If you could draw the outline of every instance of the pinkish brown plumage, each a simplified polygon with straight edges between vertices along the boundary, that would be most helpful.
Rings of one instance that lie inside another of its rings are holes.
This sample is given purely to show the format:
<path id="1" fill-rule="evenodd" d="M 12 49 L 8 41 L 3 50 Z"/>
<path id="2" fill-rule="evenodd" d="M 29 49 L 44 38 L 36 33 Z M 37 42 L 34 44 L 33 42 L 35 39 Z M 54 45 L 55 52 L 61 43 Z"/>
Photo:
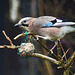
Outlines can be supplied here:
<path id="1" fill-rule="evenodd" d="M 62 20 L 58 19 L 54 18 L 56 17 L 48 16 L 40 16 L 42 17 L 35 18 L 31 17 L 27 17 L 22 19 L 18 22 L 18 24 L 22 29 L 33 32 L 36 36 L 37 34 L 39 38 L 40 37 L 46 40 L 50 40 L 55 41 L 58 39 L 56 38 L 60 38 L 60 39 L 66 35 L 67 33 L 74 32 L 75 30 L 74 25 L 75 27 L 75 22 L 63 22 Z"/>
<path id="2" fill-rule="evenodd" d="M 18 27 L 22 28 L 23 31 L 29 31 L 34 33 L 37 37 L 37 39 L 40 38 L 44 38 L 42 39 L 54 41 L 56 42 L 57 39 L 60 38 L 60 39 L 64 37 L 67 33 L 75 32 L 75 22 L 63 22 L 62 20 L 58 19 L 54 18 L 56 17 L 48 16 L 42 16 L 37 18 L 29 17 L 23 18 L 14 26 L 20 26 Z M 51 50 L 51 53 L 54 53 L 52 51 L 56 46 L 57 43 L 56 43 Z"/>

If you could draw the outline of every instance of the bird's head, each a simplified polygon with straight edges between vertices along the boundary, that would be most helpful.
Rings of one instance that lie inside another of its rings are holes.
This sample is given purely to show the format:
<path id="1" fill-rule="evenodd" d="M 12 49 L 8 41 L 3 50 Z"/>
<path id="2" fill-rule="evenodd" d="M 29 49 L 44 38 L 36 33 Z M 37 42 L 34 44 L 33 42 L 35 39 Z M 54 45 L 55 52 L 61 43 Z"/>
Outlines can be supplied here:
<path id="1" fill-rule="evenodd" d="M 16 25 L 15 23 L 15 27 L 20 27 L 21 29 L 25 31 L 29 31 L 28 27 L 30 24 L 33 18 L 31 17 L 25 17 L 27 18 L 22 18 Z"/>

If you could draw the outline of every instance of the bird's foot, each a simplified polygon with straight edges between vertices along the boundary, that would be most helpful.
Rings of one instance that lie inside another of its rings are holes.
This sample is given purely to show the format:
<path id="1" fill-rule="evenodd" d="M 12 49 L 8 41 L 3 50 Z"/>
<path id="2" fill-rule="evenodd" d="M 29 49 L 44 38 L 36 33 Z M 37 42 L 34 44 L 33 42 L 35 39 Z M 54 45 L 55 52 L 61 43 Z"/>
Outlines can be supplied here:
<path id="1" fill-rule="evenodd" d="M 50 49 L 51 53 L 52 55 L 53 53 L 53 51 L 57 45 L 56 44 Z"/>
<path id="2" fill-rule="evenodd" d="M 50 50 L 51 54 L 53 54 L 53 50 L 51 48 Z"/>
<path id="3" fill-rule="evenodd" d="M 39 36 L 37 35 L 36 34 L 37 39 L 35 40 L 39 40 Z"/>
<path id="4" fill-rule="evenodd" d="M 40 38 L 44 38 L 42 36 L 36 35 L 37 39 L 38 41 L 39 39 Z"/>

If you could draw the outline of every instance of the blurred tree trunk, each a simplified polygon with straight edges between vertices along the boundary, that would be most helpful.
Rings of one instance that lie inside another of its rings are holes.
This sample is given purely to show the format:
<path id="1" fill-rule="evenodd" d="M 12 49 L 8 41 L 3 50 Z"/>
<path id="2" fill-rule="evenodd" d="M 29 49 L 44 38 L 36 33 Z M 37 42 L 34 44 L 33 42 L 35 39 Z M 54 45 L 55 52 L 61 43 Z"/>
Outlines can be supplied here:
<path id="1" fill-rule="evenodd" d="M 52 67 L 50 62 L 45 60 L 42 60 L 43 65 L 44 69 L 44 72 L 46 72 L 46 75 L 53 75 L 53 72 Z M 44 16 L 45 13 L 43 12 L 45 11 L 44 6 L 45 3 L 44 0 L 39 0 L 38 4 L 39 6 L 39 16 Z M 48 56 L 48 52 L 44 49 L 42 47 L 42 54 L 44 54 Z M 44 41 L 43 38 L 41 42 L 46 46 L 46 41 Z M 47 1 L 49 0 L 45 0 Z M 43 68 L 42 67 L 42 69 L 43 69 Z"/>
<path id="2" fill-rule="evenodd" d="M 31 15 L 34 17 L 36 17 L 37 14 L 35 13 L 37 12 L 36 9 L 37 11 L 36 6 L 36 0 L 32 0 L 31 5 Z"/>
<path id="3" fill-rule="evenodd" d="M 17 11 L 16 10 L 12 10 L 16 8 L 13 8 L 15 6 L 15 4 L 13 4 L 15 2 L 16 3 L 16 0 L 13 0 L 13 3 L 12 0 L 7 0 L 6 2 L 3 3 L 6 3 L 6 17 L 5 20 L 7 21 L 5 22 L 5 28 L 7 29 L 5 31 L 6 31 L 6 33 L 11 39 L 13 41 L 13 38 L 17 34 L 18 30 L 16 31 L 16 29 L 15 28 L 14 25 L 17 21 L 18 20 L 18 15 L 15 15 L 19 13 L 18 9 L 16 7 Z M 7 63 L 5 64 L 6 66 L 5 66 L 6 67 L 6 75 L 20 75 L 20 69 L 19 69 L 20 68 L 20 65 L 19 65 L 19 60 L 18 61 L 17 50 L 12 50 L 12 49 L 6 49 L 6 56 L 5 57 L 6 58 L 6 62 L 5 63 Z M 20 43 L 20 41 L 17 41 L 17 43 L 15 42 L 15 44 L 19 44 Z M 5 39 L 6 40 L 6 44 L 9 44 L 9 42 Z M 18 12 L 15 14 L 14 12 Z M 13 13 L 13 15 L 11 15 L 11 13 Z M 10 13 L 10 10 L 11 10 L 11 13 Z M 10 14 L 12 17 L 10 17 Z M 12 17 L 15 17 L 12 19 Z M 17 5 L 17 4 L 16 4 Z M 16 32 L 16 33 L 15 32 Z"/>
<path id="4" fill-rule="evenodd" d="M 38 0 L 38 4 L 39 10 L 38 9 L 39 15 L 40 16 L 44 16 L 44 5 L 43 0 Z"/>
<path id="5" fill-rule="evenodd" d="M 47 75 L 53 75 L 53 71 L 52 66 L 50 62 L 46 60 L 42 60 L 42 61 L 44 68 L 45 72 L 46 70 Z M 42 47 L 42 52 L 43 54 L 48 56 L 48 52 L 44 49 Z M 44 41 L 43 39 L 42 42 L 45 46 L 47 46 L 46 43 L 45 39 Z"/>

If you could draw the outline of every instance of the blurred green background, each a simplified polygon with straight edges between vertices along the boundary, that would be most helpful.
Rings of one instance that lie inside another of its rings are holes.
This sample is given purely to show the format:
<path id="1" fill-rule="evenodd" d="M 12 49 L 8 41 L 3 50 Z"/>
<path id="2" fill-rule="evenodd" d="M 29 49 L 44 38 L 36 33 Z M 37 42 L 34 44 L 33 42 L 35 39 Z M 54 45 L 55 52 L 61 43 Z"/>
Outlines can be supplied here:
<path id="1" fill-rule="evenodd" d="M 70 20 L 68 21 L 75 21 L 75 0 L 0 0 L 0 45 L 8 44 L 9 46 L 9 42 L 5 39 L 5 37 L 2 32 L 2 30 L 5 30 L 7 35 L 9 36 L 15 45 L 20 45 L 22 38 L 19 39 L 15 41 L 13 39 L 17 34 L 21 33 L 21 29 L 17 28 L 14 27 L 14 24 L 18 22 L 21 18 L 25 17 L 29 17 L 29 16 L 33 17 L 46 16 L 54 16 L 58 18 L 65 19 L 66 21 Z M 0 49 L 0 75 L 63 75 L 63 70 L 61 69 L 57 69 L 57 65 L 54 64 L 49 62 L 49 61 L 44 60 L 37 58 L 23 58 L 18 55 L 17 54 L 17 50 L 7 49 Z M 70 57 L 75 49 L 75 33 L 71 33 L 66 36 L 61 40 L 63 46 L 65 50 L 65 51 L 69 48 L 71 48 L 67 55 L 67 58 Z M 48 55 L 46 51 L 43 49 L 41 47 L 35 40 L 34 43 L 36 47 L 36 52 L 39 52 L 43 54 Z M 42 42 L 46 45 L 47 45 L 48 48 L 51 48 L 53 45 L 54 44 L 50 41 L 45 41 L 41 39 Z M 72 68 L 71 69 L 74 73 L 75 71 L 75 64 L 73 64 Z M 56 49 L 54 51 L 56 54 Z"/>

